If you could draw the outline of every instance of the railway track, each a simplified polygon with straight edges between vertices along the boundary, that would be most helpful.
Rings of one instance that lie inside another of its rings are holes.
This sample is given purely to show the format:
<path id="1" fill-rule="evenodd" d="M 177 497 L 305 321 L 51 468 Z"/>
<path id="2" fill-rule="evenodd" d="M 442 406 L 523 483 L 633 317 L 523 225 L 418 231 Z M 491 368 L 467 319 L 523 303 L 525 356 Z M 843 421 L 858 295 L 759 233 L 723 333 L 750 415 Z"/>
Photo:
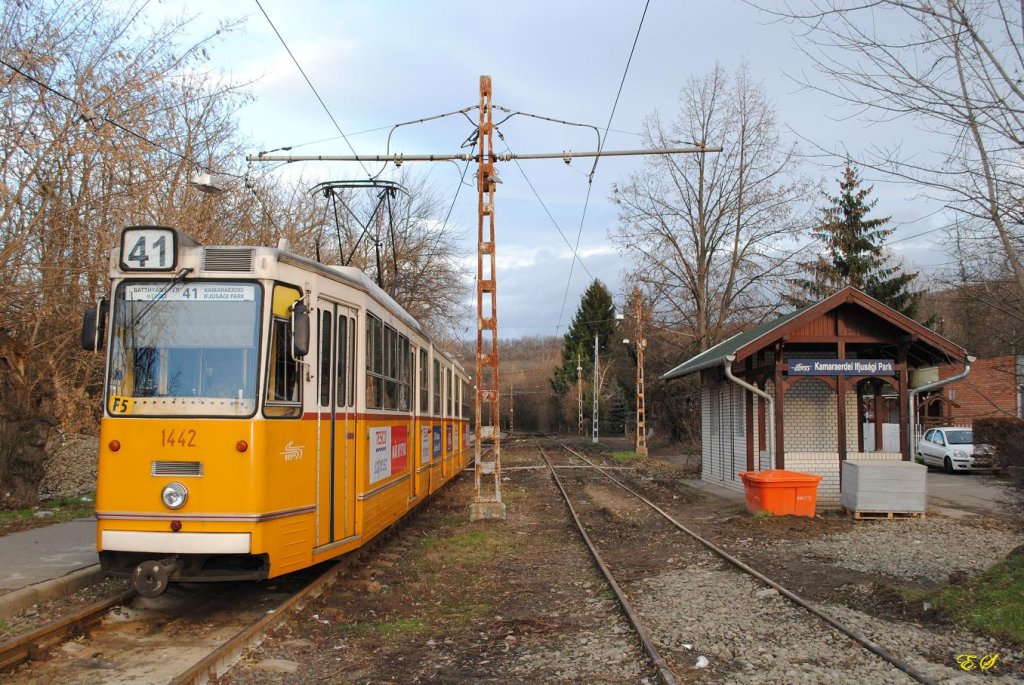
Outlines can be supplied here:
<path id="1" fill-rule="evenodd" d="M 680 678 L 675 671 L 690 670 L 691 664 L 684 664 L 678 660 L 671 666 L 658 648 L 650 627 L 644 623 L 643 611 L 634 607 L 619 581 L 615 578 L 614 564 L 607 563 L 592 535 L 587 533 L 587 519 L 592 528 L 596 517 L 600 515 L 601 507 L 589 506 L 590 511 L 582 516 L 578 511 L 580 503 L 592 502 L 592 498 L 585 491 L 594 487 L 594 479 L 587 474 L 599 473 L 602 480 L 609 482 L 659 517 L 676 532 L 684 535 L 729 564 L 735 569 L 769 588 L 848 638 L 865 650 L 873 654 L 919 683 L 933 685 L 938 682 L 851 627 L 846 625 L 817 606 L 751 567 L 685 526 L 663 509 L 586 456 L 560 442 L 550 440 L 546 450 L 539 437 L 534 437 L 537 448 L 558 488 L 583 539 L 593 555 L 596 563 L 607 580 L 655 667 L 661 682 L 672 684 L 679 682 Z M 581 462 L 587 467 L 587 471 L 571 470 L 572 461 Z M 553 447 L 561 458 L 552 459 L 548 452 Z"/>
<path id="2" fill-rule="evenodd" d="M 337 561 L 261 584 L 236 583 L 229 586 L 196 585 L 173 591 L 167 596 L 148 601 L 130 590 L 0 644 L 0 668 L 5 682 L 52 682 L 73 683 L 146 682 L 186 685 L 214 682 L 251 646 L 257 644 L 290 616 L 291 612 L 313 599 L 351 569 L 361 556 L 354 554 Z"/>

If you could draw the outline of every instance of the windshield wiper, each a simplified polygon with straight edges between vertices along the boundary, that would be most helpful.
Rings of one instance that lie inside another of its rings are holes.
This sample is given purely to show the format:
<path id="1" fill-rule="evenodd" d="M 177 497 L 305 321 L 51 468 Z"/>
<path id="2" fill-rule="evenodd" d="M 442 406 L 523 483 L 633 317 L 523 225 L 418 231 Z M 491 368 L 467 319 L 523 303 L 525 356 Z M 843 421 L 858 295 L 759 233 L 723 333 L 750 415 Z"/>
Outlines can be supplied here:
<path id="1" fill-rule="evenodd" d="M 162 301 L 165 295 L 174 287 L 182 282 L 193 270 L 192 268 L 184 267 L 176 273 L 172 280 L 155 296 L 149 302 L 137 315 L 132 318 L 131 325 L 133 331 L 135 327 L 152 308 L 157 302 Z"/>

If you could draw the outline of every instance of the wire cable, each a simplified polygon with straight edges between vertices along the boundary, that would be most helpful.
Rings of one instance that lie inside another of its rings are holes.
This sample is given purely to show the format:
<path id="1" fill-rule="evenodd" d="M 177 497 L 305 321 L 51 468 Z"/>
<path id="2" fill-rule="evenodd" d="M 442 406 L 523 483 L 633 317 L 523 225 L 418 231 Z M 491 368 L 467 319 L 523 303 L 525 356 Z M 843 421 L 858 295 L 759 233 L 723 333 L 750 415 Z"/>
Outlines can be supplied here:
<path id="1" fill-rule="evenodd" d="M 273 22 L 263 7 L 259 0 L 254 1 L 268 22 L 284 48 L 296 66 L 334 126 L 344 140 L 346 144 L 357 159 L 367 176 L 371 176 L 371 173 L 362 160 L 358 159 L 358 154 L 322 98 Z"/>
<path id="2" fill-rule="evenodd" d="M 517 159 L 513 157 L 514 162 L 536 198 L 561 237 L 572 252 L 574 260 L 579 262 L 580 265 L 592 280 L 594 277 L 571 244 L 558 223 L 539 194 L 536 188 Z M 495 130 L 498 134 L 499 138 L 505 143 L 509 152 L 512 152 L 503 133 L 495 125 Z"/>
<path id="3" fill-rule="evenodd" d="M 581 216 L 574 254 L 577 252 L 581 238 L 592 189 L 592 181 L 600 158 L 600 154 L 605 144 L 624 85 L 651 0 L 647 0 L 639 23 L 629 55 L 605 129 L 605 134 L 599 140 L 598 154 L 595 158 L 591 171 L 588 177 L 588 184 L 586 196 Z M 569 290 L 574 272 L 575 261 L 570 265 L 570 272 L 568 277 L 558 321 L 556 332 L 561 327 Z"/>
<path id="4" fill-rule="evenodd" d="M 193 158 L 187 156 L 145 136 L 101 114 L 94 115 L 125 133 L 133 137 L 182 160 L 193 164 L 198 167 L 211 171 Z M 82 114 L 83 120 L 87 120 L 84 114 L 89 108 L 85 107 L 73 97 L 67 95 L 19 68 L 0 58 L 0 64 L 56 96 L 76 106 Z M 232 174 L 226 174 L 240 178 L 242 177 Z"/>

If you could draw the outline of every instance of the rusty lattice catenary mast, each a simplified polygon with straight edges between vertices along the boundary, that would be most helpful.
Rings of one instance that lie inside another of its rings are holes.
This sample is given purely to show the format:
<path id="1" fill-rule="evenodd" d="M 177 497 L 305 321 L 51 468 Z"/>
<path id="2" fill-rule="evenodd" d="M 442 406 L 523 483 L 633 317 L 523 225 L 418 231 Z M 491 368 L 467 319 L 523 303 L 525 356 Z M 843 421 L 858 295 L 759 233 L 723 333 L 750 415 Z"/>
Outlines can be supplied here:
<path id="1" fill-rule="evenodd" d="M 476 282 L 477 288 L 477 322 L 474 469 L 475 493 L 470 510 L 471 520 L 506 518 L 506 508 L 501 498 L 499 383 L 499 359 L 497 341 L 497 295 L 496 290 L 494 192 L 498 181 L 494 167 L 491 77 L 485 75 L 480 77 L 480 98 L 478 140 L 478 265 Z M 493 438 L 493 448 L 482 453 L 482 439 L 486 434 Z M 485 431 L 484 418 L 489 422 Z M 489 411 L 483 415 L 484 406 Z"/>
<path id="2" fill-rule="evenodd" d="M 480 76 L 480 111 L 478 151 L 475 156 L 468 153 L 407 155 L 399 154 L 377 155 L 280 155 L 263 153 L 246 156 L 247 161 L 256 162 L 342 161 L 347 162 L 390 162 L 398 166 L 406 162 L 477 161 L 478 215 L 477 324 L 477 343 L 475 405 L 475 495 L 471 507 L 471 519 L 505 518 L 506 508 L 501 499 L 499 405 L 496 289 L 494 199 L 495 187 L 499 180 L 494 167 L 496 161 L 539 159 L 559 159 L 568 164 L 574 158 L 720 152 L 722 147 L 702 144 L 681 148 L 643 149 L 521 154 L 505 153 L 495 155 L 493 149 L 492 89 L 490 76 Z M 484 436 L 493 437 L 493 449 L 484 453 L 480 447 Z"/>

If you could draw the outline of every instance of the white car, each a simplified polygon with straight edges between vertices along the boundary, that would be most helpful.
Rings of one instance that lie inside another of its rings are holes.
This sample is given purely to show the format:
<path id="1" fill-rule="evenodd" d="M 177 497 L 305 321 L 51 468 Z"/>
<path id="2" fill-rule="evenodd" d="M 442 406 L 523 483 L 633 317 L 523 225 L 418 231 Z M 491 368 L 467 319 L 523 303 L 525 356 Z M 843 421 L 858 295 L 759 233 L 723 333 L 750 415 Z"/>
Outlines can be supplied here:
<path id="1" fill-rule="evenodd" d="M 918 458 L 926 465 L 944 468 L 946 472 L 950 473 L 978 468 L 990 468 L 992 464 L 992 449 L 987 445 L 974 445 L 973 432 L 970 428 L 956 427 L 941 427 L 929 429 L 920 440 L 917 447 Z"/>

